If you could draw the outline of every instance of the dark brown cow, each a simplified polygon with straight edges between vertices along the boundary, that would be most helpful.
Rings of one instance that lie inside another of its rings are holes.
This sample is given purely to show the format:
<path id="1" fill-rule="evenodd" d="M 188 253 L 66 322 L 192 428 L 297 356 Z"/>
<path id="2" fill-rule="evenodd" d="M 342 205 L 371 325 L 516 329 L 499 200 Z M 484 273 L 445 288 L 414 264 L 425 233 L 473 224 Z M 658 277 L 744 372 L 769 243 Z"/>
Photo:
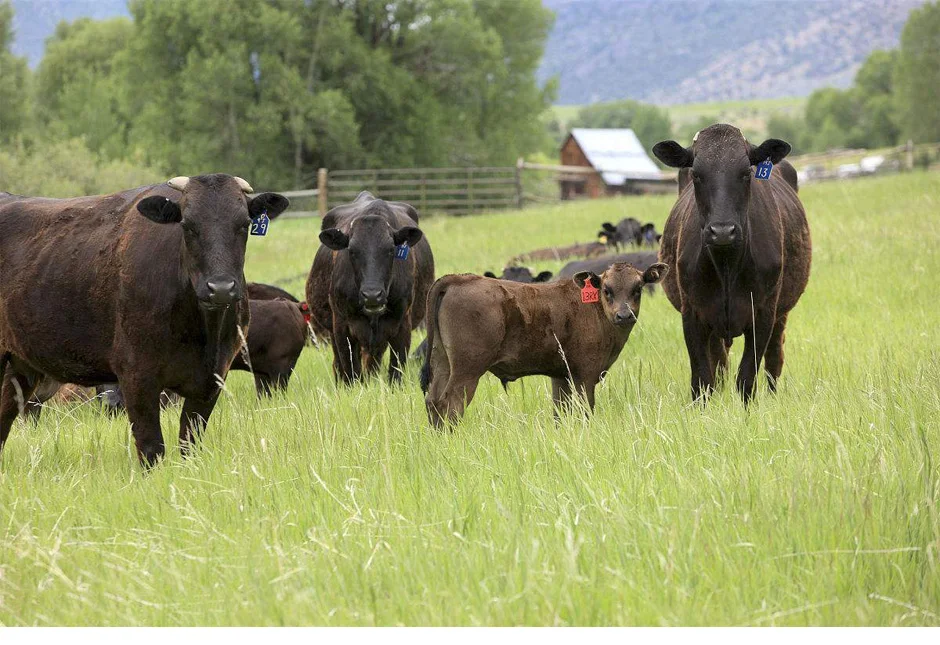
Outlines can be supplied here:
<path id="1" fill-rule="evenodd" d="M 467 274 L 446 276 L 433 284 L 428 301 L 428 352 L 421 376 L 429 420 L 436 427 L 457 421 L 472 400 L 480 378 L 488 371 L 505 383 L 525 376 L 542 375 L 552 377 L 555 408 L 569 404 L 573 389 L 585 399 L 590 409 L 594 410 L 596 385 L 619 355 L 637 320 L 644 285 L 659 281 L 667 271 L 666 265 L 657 263 L 642 273 L 628 264 L 616 264 L 600 275 L 588 272 L 578 273 L 572 280 L 543 284 L 523 284 L 489 279 Z M 587 283 L 595 298 L 584 298 Z"/>
<path id="2" fill-rule="evenodd" d="M 247 336 L 247 358 L 243 350 L 236 355 L 230 369 L 253 372 L 258 397 L 270 396 L 273 391 L 286 388 L 297 361 L 309 336 L 300 303 L 279 298 L 272 300 L 249 300 L 251 323 Z"/>
<path id="3" fill-rule="evenodd" d="M 532 269 L 522 266 L 508 266 L 503 269 L 501 276 L 497 276 L 492 272 L 488 271 L 483 273 L 484 277 L 506 280 L 523 283 L 546 282 L 552 278 L 553 273 L 549 271 L 543 271 L 535 274 Z"/>
<path id="4" fill-rule="evenodd" d="M 334 375 L 338 382 L 350 383 L 378 370 L 386 348 L 391 347 L 389 381 L 398 382 L 409 353 L 412 330 L 424 320 L 427 294 L 434 279 L 434 262 L 430 246 L 418 226 L 418 214 L 410 205 L 378 199 L 364 191 L 351 203 L 333 208 L 323 219 L 320 236 L 322 244 L 316 254 L 306 285 L 306 299 L 311 308 L 314 331 L 329 330 L 334 354 Z M 406 254 L 403 260 L 398 258 L 399 253 Z"/>
<path id="5" fill-rule="evenodd" d="M 586 260 L 571 261 L 562 267 L 557 276 L 556 280 L 566 280 L 583 271 L 588 271 L 599 274 L 605 271 L 612 265 L 618 263 L 628 263 L 643 272 L 658 260 L 657 252 L 647 251 L 608 255 Z"/>
<path id="6" fill-rule="evenodd" d="M 133 189 L 111 195 L 65 199 L 29 198 L 3 194 L 0 198 L 0 302 L 0 372 L 6 368 L 0 400 L 0 446 L 6 439 L 14 420 L 42 374 L 60 381 L 88 386 L 117 381 L 123 391 L 140 462 L 152 466 L 165 452 L 159 417 L 161 392 L 166 388 L 185 397 L 180 424 L 180 449 L 186 455 L 214 408 L 219 391 L 250 319 L 243 270 L 248 232 L 254 216 L 276 217 L 288 207 L 287 198 L 270 192 L 250 197 L 251 188 L 243 179 L 221 174 L 176 178 L 164 184 Z"/>
<path id="7" fill-rule="evenodd" d="M 775 390 L 783 365 L 784 332 L 788 314 L 806 287 L 811 265 L 811 240 L 804 209 L 787 174 L 775 168 L 768 180 L 755 179 L 755 166 L 768 159 L 776 165 L 791 151 L 788 143 L 772 138 L 755 147 L 735 127 L 718 123 L 699 132 L 688 149 L 671 140 L 657 144 L 652 151 L 665 164 L 682 169 L 689 168 L 687 184 L 673 208 L 664 229 L 659 258 L 675 267 L 662 285 L 670 301 L 682 315 L 683 329 L 691 367 L 691 387 L 693 400 L 708 394 L 727 367 L 727 350 L 735 336 L 745 335 L 745 346 L 737 377 L 737 387 L 746 403 L 754 394 L 758 369 L 763 359 L 771 390 Z"/>

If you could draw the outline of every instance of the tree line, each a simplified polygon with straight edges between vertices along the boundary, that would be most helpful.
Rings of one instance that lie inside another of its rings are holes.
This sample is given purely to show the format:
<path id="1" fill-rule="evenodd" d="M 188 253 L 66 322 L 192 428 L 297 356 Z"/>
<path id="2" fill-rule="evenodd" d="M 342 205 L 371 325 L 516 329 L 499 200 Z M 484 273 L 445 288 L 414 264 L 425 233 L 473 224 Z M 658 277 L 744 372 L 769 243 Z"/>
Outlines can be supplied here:
<path id="1" fill-rule="evenodd" d="M 220 169 L 249 178 L 256 187 L 303 187 L 317 168 L 502 165 L 544 145 L 547 135 L 538 118 L 554 99 L 555 83 L 539 86 L 534 77 L 554 15 L 537 0 L 402 0 L 392 3 L 369 0 L 130 0 L 130 18 L 61 22 L 47 42 L 44 57 L 34 72 L 10 53 L 12 10 L 9 0 L 0 0 L 0 146 L 26 160 L 41 152 L 73 161 L 87 147 L 88 162 L 124 174 L 194 174 Z M 10 162 L 0 155 L 0 172 L 17 173 Z"/>

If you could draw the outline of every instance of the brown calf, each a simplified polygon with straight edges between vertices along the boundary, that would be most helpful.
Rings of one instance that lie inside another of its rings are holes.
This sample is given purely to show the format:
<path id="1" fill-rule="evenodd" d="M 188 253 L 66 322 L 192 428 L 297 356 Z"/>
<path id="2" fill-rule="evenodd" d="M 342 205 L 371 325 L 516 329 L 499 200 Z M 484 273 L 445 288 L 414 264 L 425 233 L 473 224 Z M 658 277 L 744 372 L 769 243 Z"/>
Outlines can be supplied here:
<path id="1" fill-rule="evenodd" d="M 472 400 L 480 378 L 488 371 L 505 383 L 526 376 L 543 374 L 552 378 L 555 409 L 571 402 L 573 385 L 593 411 L 596 384 L 618 357 L 636 322 L 643 288 L 646 284 L 659 282 L 668 270 L 666 264 L 656 263 L 642 273 L 628 264 L 614 264 L 600 276 L 590 272 L 577 273 L 571 280 L 544 284 L 527 284 L 491 279 L 468 274 L 447 276 L 434 283 L 428 298 L 428 351 L 421 377 L 430 422 L 437 427 L 457 421 Z"/>

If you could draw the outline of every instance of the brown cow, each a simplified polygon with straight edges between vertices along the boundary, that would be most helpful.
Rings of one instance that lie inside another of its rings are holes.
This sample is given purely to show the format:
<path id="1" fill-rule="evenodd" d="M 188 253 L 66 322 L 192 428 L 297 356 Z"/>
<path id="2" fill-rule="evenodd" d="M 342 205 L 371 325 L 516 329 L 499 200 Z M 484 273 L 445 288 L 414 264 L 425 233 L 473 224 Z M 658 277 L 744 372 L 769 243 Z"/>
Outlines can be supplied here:
<path id="1" fill-rule="evenodd" d="M 277 217 L 290 203 L 283 196 L 268 192 L 251 197 L 252 189 L 243 179 L 221 174 L 176 178 L 166 183 L 100 196 L 52 200 L 0 194 L 0 323 L 0 373 L 5 370 L 0 408 L 0 447 L 4 443 L 15 418 L 43 373 L 56 380 L 87 386 L 117 381 L 123 389 L 139 460 L 151 466 L 166 452 L 160 425 L 160 393 L 166 388 L 185 397 L 180 424 L 180 449 L 185 455 L 211 414 L 249 318 L 244 272 L 245 250 L 252 218 Z"/>
<path id="2" fill-rule="evenodd" d="M 418 226 L 418 213 L 408 204 L 381 200 L 363 191 L 354 202 L 333 208 L 323 219 L 320 236 L 321 245 L 316 254 L 306 283 L 306 299 L 310 306 L 314 331 L 328 330 L 334 353 L 334 375 L 337 381 L 348 384 L 378 370 L 386 349 L 392 348 L 388 375 L 390 382 L 399 382 L 409 351 L 412 332 L 424 319 L 428 291 L 434 280 L 434 261 L 430 246 Z"/>
<path id="3" fill-rule="evenodd" d="M 662 284 L 669 300 L 682 315 L 684 336 L 690 360 L 692 396 L 694 400 L 707 395 L 727 366 L 727 350 L 735 336 L 745 335 L 745 346 L 736 385 L 746 403 L 754 394 L 757 372 L 763 358 L 771 390 L 775 388 L 783 367 L 783 343 L 787 317 L 807 285 L 811 261 L 811 238 L 804 210 L 797 195 L 793 173 L 774 168 L 769 179 L 755 179 L 755 166 L 768 159 L 776 166 L 790 151 L 789 143 L 770 138 L 757 147 L 750 144 L 736 127 L 717 123 L 697 133 L 689 149 L 673 141 L 659 142 L 652 151 L 666 165 L 688 170 L 688 180 L 665 225 L 659 258 L 676 267 Z"/>
<path id="4" fill-rule="evenodd" d="M 300 303 L 279 298 L 272 300 L 249 300 L 251 323 L 247 336 L 247 354 L 241 350 L 234 359 L 230 369 L 253 372 L 258 397 L 270 396 L 274 390 L 286 389 L 297 361 L 309 337 L 308 330 Z"/>
<path id="5" fill-rule="evenodd" d="M 511 259 L 509 264 L 513 265 L 531 261 L 557 261 L 575 257 L 595 257 L 606 253 L 609 249 L 608 244 L 601 242 L 590 242 L 588 243 L 579 243 L 564 247 L 552 247 L 540 249 L 525 253 Z"/>
<path id="6" fill-rule="evenodd" d="M 593 411 L 597 383 L 618 357 L 637 320 L 644 285 L 660 281 L 667 272 L 667 265 L 655 264 L 642 273 L 629 264 L 615 264 L 601 275 L 584 271 L 563 282 L 527 284 L 489 279 L 469 274 L 445 276 L 434 284 L 428 298 L 428 350 L 421 376 L 429 420 L 436 427 L 458 421 L 473 398 L 480 378 L 488 371 L 505 383 L 525 376 L 544 375 L 551 377 L 556 410 L 572 401 L 572 385 Z"/>

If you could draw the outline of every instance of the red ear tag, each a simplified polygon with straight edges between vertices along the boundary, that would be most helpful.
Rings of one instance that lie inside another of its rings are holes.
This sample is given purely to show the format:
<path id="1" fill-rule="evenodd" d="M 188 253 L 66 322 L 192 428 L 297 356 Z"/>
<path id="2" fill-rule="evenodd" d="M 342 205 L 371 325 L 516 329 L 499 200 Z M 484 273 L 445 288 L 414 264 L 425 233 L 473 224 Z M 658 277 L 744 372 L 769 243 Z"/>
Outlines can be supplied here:
<path id="1" fill-rule="evenodd" d="M 309 305 L 305 302 L 300 303 L 300 307 L 305 323 L 309 324 L 311 320 L 311 313 L 309 307 Z"/>
<path id="2" fill-rule="evenodd" d="M 581 290 L 581 299 L 582 303 L 594 303 L 599 301 L 599 290 L 591 285 L 590 281 L 586 281 Z"/>

